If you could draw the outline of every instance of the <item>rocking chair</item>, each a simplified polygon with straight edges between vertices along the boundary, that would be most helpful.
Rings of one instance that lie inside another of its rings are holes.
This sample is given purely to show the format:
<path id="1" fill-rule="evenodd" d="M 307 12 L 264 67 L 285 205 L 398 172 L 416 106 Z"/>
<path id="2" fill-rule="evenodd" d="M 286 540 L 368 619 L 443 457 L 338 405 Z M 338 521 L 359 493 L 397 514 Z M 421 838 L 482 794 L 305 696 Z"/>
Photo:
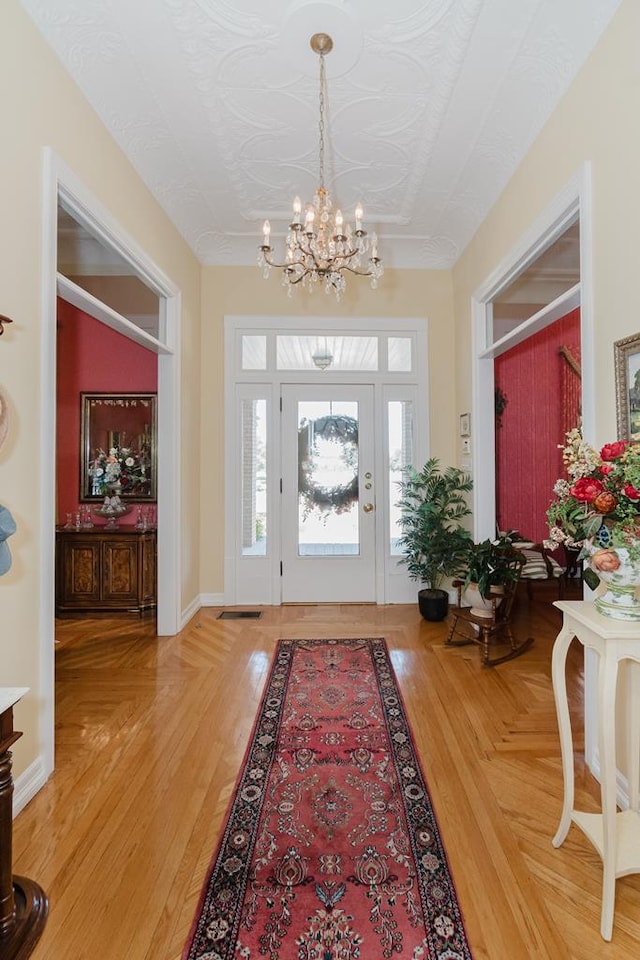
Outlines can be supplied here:
<path id="1" fill-rule="evenodd" d="M 526 651 L 533 643 L 533 637 L 517 642 L 511 631 L 510 619 L 519 579 L 525 560 L 520 551 L 512 550 L 507 563 L 512 569 L 512 578 L 500 586 L 492 586 L 486 599 L 487 611 L 463 605 L 464 580 L 454 580 L 453 584 L 457 589 L 457 605 L 450 608 L 451 626 L 445 645 L 463 646 L 473 643 L 481 645 L 483 666 L 493 666 L 514 658 Z M 498 651 L 494 656 L 492 652 L 495 647 Z"/>

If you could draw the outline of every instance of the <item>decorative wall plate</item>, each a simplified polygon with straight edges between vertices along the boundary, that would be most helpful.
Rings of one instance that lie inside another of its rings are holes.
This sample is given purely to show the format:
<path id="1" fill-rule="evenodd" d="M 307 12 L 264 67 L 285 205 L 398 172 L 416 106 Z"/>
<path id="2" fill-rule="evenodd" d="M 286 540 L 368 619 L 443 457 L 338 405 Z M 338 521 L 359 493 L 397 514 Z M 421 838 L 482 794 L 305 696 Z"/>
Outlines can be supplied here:
<path id="1" fill-rule="evenodd" d="M 7 436 L 9 427 L 9 408 L 6 396 L 0 387 L 0 447 L 1 449 Z"/>

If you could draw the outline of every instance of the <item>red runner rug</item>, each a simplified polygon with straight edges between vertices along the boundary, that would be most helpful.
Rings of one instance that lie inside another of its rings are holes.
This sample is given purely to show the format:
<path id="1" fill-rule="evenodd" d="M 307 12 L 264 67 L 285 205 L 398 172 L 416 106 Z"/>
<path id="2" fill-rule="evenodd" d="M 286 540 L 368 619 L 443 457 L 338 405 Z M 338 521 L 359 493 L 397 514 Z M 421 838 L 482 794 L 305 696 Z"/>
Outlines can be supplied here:
<path id="1" fill-rule="evenodd" d="M 405 960 L 467 960 L 471 957 L 451 875 L 384 639 L 280 640 L 217 854 L 214 858 L 183 958 L 187 960 L 377 960 L 396 957 Z"/>

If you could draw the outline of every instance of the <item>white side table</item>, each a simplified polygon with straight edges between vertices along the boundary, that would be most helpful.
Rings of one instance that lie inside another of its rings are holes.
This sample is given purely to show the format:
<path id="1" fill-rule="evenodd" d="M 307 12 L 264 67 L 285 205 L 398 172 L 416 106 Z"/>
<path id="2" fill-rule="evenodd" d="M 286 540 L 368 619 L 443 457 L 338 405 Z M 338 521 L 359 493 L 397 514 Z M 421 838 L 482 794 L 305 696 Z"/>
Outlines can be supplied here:
<path id="1" fill-rule="evenodd" d="M 552 843 L 557 848 L 565 840 L 572 821 L 576 823 L 598 851 L 603 863 L 603 881 L 601 935 L 608 942 L 612 936 L 616 878 L 640 871 L 640 815 L 639 808 L 640 772 L 640 624 L 608 618 L 598 613 L 591 601 L 557 601 L 553 604 L 563 612 L 563 626 L 554 644 L 552 660 L 552 677 L 560 737 L 564 783 L 564 802 L 560 823 Z M 598 656 L 598 738 L 601 784 L 601 814 L 592 814 L 574 810 L 574 764 L 572 735 L 567 697 L 565 667 L 568 647 L 575 636 L 585 648 L 594 650 Z M 628 667 L 627 746 L 627 766 L 630 805 L 628 811 L 616 812 L 616 760 L 615 711 L 618 665 L 624 659 L 632 661 Z"/>

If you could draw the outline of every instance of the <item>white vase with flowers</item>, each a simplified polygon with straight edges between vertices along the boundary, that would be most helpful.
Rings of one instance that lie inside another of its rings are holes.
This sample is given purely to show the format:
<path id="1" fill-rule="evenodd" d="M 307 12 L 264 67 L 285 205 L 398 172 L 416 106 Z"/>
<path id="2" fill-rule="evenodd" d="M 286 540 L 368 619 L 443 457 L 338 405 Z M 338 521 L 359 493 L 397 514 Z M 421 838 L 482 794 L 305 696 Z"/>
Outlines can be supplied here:
<path id="1" fill-rule="evenodd" d="M 555 499 L 551 502 L 547 514 L 551 541 L 581 548 L 580 558 L 588 562 L 590 570 L 585 572 L 585 580 L 592 589 L 602 583 L 606 589 L 597 595 L 594 602 L 599 612 L 614 619 L 640 621 L 640 601 L 637 588 L 640 584 L 640 446 L 625 439 L 606 444 L 598 451 L 583 439 L 580 428 L 568 432 L 562 458 L 569 478 L 558 480 L 554 487 Z"/>

